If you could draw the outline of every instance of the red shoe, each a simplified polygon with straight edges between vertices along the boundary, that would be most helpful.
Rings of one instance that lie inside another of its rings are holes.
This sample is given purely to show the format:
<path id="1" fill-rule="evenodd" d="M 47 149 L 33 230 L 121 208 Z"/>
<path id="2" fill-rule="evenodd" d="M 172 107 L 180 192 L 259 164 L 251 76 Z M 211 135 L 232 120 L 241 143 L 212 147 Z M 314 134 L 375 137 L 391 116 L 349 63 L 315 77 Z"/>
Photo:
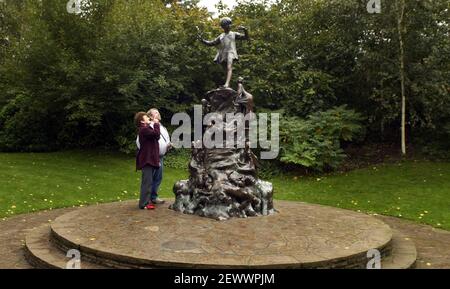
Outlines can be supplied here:
<path id="1" fill-rule="evenodd" d="M 155 209 L 155 206 L 154 205 L 150 203 L 149 205 L 148 203 L 148 205 L 143 208 L 147 210 L 151 210 Z"/>

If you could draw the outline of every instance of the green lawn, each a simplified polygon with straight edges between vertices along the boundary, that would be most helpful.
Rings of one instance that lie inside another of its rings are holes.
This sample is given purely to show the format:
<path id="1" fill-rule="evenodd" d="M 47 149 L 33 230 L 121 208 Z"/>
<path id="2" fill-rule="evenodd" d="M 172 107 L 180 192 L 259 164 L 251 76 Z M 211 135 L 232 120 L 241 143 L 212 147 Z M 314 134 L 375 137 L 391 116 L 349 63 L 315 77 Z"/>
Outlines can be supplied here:
<path id="1" fill-rule="evenodd" d="M 317 177 L 306 177 L 290 175 L 273 178 L 276 199 L 295 200 L 327 205 L 365 212 L 396 216 L 450 230 L 450 162 L 405 161 L 394 164 L 386 164 L 345 173 L 339 173 Z M 140 173 L 134 171 L 134 158 L 117 153 L 72 151 L 53 153 L 0 153 L 0 217 L 4 218 L 16 214 L 63 207 L 76 206 L 138 198 Z M 172 197 L 172 187 L 175 181 L 187 178 L 187 169 L 182 168 L 166 168 L 161 193 L 163 197 Z"/>
<path id="2" fill-rule="evenodd" d="M 130 199 L 137 199 L 139 195 L 140 173 L 135 171 L 135 163 L 134 158 L 123 154 L 104 152 L 91 152 L 72 151 L 68 152 L 46 153 L 0 153 L 0 217 L 11 216 L 9 215 L 41 210 L 108 202 Z M 175 181 L 186 177 L 187 173 L 183 170 L 178 170 L 167 168 L 165 172 L 165 177 L 161 190 L 164 196 L 169 196 L 173 185 Z"/>
<path id="3" fill-rule="evenodd" d="M 421 161 L 405 161 L 397 163 L 373 166 L 369 168 L 355 170 L 347 173 L 337 173 L 332 175 L 317 177 L 303 177 L 287 176 L 273 179 L 277 199 L 298 200 L 371 213 L 394 216 L 408 219 L 445 229 L 450 230 L 450 163 Z"/>

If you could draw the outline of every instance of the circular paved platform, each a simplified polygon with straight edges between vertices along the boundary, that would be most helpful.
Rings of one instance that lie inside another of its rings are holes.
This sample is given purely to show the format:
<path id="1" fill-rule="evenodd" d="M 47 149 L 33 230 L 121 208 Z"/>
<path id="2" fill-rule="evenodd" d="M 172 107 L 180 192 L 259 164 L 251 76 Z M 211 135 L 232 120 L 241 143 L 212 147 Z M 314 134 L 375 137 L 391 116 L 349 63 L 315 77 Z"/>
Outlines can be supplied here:
<path id="1" fill-rule="evenodd" d="M 167 203 L 152 211 L 138 210 L 136 202 L 123 202 L 83 208 L 58 217 L 51 225 L 51 235 L 56 245 L 62 249 L 79 249 L 86 258 L 104 265 L 118 267 L 132 267 L 244 268 L 365 268 L 368 260 L 366 255 L 368 250 L 376 248 L 384 254 L 389 255 L 392 232 L 389 226 L 373 217 L 350 211 L 328 207 L 297 202 L 277 201 L 275 205 L 279 213 L 269 216 L 230 220 L 222 222 L 197 216 L 181 214 L 168 209 Z"/>

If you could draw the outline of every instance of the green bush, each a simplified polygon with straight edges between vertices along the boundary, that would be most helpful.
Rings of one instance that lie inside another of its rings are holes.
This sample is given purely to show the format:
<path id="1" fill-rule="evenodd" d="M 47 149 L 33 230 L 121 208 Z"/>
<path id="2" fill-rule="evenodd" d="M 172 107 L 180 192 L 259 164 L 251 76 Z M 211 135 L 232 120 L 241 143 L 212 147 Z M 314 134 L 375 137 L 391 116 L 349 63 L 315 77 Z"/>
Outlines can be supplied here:
<path id="1" fill-rule="evenodd" d="M 42 126 L 49 126 L 49 124 L 56 121 L 48 112 L 45 108 L 41 108 L 35 105 L 32 98 L 28 94 L 18 93 L 17 96 L 0 109 L 0 151 L 47 151 L 55 148 L 57 144 L 53 141 L 54 135 L 54 131 L 41 129 Z"/>
<path id="2" fill-rule="evenodd" d="M 188 167 L 191 157 L 191 149 L 183 148 L 179 148 L 181 149 L 172 149 L 168 152 L 164 158 L 164 163 L 165 167 L 177 169 L 188 169 Z"/>
<path id="3" fill-rule="evenodd" d="M 416 138 L 415 141 L 420 149 L 422 153 L 434 159 L 450 160 L 450 119 L 445 119 L 443 118 L 441 123 L 439 124 L 440 128 L 438 133 L 433 133 L 433 135 L 428 135 L 425 133 L 421 134 L 428 137 L 425 138 Z M 429 143 L 429 140 L 434 136 L 434 141 Z"/>
<path id="4" fill-rule="evenodd" d="M 293 164 L 302 166 L 313 170 L 322 171 L 326 169 L 335 169 L 339 166 L 346 156 L 342 148 L 342 141 L 351 141 L 363 135 L 363 128 L 361 124 L 362 118 L 360 114 L 346 108 L 346 106 L 341 106 L 325 111 L 317 112 L 310 115 L 305 119 L 293 117 L 282 118 L 280 127 L 281 153 L 280 161 L 287 164 Z"/>

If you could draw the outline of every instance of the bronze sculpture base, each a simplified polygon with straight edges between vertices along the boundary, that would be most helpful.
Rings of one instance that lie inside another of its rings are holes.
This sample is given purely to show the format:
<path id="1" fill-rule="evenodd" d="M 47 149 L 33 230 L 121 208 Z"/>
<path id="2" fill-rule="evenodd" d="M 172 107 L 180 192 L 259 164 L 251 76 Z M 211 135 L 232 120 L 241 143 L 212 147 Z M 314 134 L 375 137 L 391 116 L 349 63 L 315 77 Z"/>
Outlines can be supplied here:
<path id="1" fill-rule="evenodd" d="M 189 180 L 181 180 L 174 185 L 175 202 L 169 207 L 173 210 L 189 214 L 194 214 L 219 220 L 225 220 L 231 217 L 245 217 L 271 214 L 275 212 L 273 205 L 273 188 L 271 183 L 257 179 L 256 159 L 248 146 L 244 148 L 226 148 L 224 136 L 224 148 L 207 148 L 202 145 L 200 148 L 193 148 L 189 169 L 190 175 Z M 202 103 L 208 113 L 214 113 L 223 120 L 223 125 L 220 129 L 225 136 L 225 130 L 230 130 L 237 140 L 237 126 L 226 125 L 226 114 L 241 112 L 239 105 L 242 101 L 242 95 L 232 89 L 226 88 L 219 89 L 208 92 Z M 240 102 L 235 101 L 239 98 Z"/>

